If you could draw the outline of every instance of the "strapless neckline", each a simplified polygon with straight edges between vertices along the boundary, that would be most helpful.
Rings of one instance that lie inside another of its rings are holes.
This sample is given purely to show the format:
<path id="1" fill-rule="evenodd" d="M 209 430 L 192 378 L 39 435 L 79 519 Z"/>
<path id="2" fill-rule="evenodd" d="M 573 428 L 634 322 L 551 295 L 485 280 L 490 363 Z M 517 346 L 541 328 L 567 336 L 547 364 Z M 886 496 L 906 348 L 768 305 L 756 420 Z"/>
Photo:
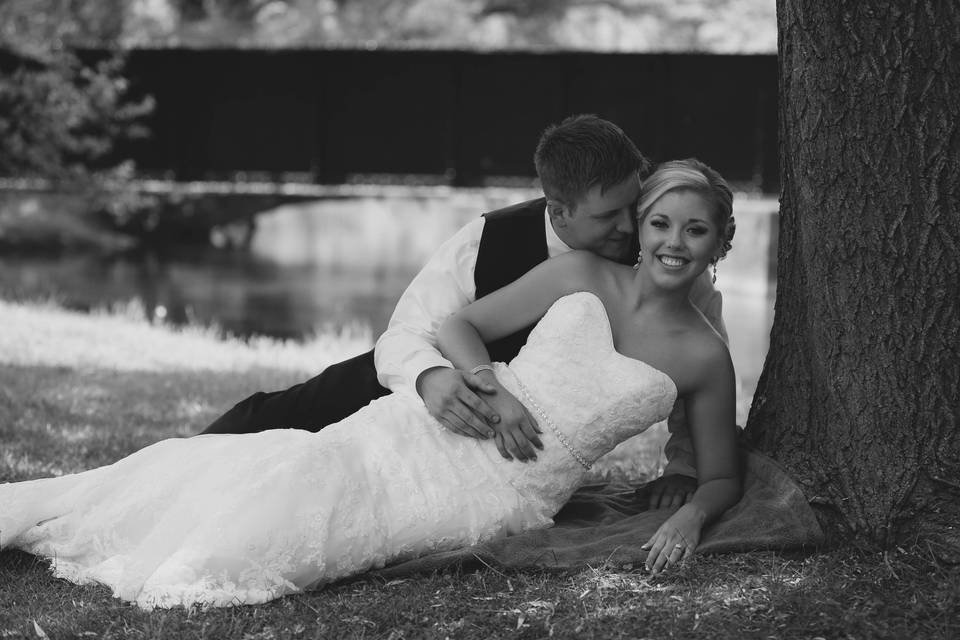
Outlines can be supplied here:
<path id="1" fill-rule="evenodd" d="M 569 295 L 572 297 L 583 295 L 588 299 L 592 299 L 599 307 L 606 331 L 605 334 L 611 351 L 618 357 L 625 360 L 639 364 L 640 366 L 658 374 L 668 382 L 673 389 L 674 399 L 678 396 L 678 387 L 669 374 L 640 359 L 631 357 L 623 354 L 617 350 L 614 341 L 612 324 L 609 318 L 605 305 L 598 295 L 591 291 L 582 291 Z"/>

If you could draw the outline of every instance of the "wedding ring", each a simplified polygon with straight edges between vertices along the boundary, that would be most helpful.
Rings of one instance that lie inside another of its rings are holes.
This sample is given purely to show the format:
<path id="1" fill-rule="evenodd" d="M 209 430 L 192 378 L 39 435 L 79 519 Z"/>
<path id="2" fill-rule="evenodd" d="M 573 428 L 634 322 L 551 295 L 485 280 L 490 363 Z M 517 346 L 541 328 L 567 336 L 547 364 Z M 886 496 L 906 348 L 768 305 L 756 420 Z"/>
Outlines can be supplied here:
<path id="1" fill-rule="evenodd" d="M 490 364 L 481 364 L 471 369 L 470 372 L 471 374 L 476 375 L 482 371 L 486 371 L 495 372 L 494 367 Z"/>
<path id="2" fill-rule="evenodd" d="M 683 549 L 684 547 L 685 546 L 681 543 L 677 543 L 674 548 L 677 549 Z"/>

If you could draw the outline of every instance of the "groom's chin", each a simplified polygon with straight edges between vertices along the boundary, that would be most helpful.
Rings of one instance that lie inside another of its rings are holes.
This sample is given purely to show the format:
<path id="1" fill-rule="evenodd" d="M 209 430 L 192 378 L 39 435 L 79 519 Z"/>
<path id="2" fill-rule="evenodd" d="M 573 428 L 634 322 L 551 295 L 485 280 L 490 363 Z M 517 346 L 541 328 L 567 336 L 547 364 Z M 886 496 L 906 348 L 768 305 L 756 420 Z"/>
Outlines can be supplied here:
<path id="1" fill-rule="evenodd" d="M 620 244 L 611 243 L 600 255 L 605 258 L 624 264 L 632 265 L 636 261 L 635 256 L 631 256 L 630 247 L 630 243 L 626 241 Z"/>

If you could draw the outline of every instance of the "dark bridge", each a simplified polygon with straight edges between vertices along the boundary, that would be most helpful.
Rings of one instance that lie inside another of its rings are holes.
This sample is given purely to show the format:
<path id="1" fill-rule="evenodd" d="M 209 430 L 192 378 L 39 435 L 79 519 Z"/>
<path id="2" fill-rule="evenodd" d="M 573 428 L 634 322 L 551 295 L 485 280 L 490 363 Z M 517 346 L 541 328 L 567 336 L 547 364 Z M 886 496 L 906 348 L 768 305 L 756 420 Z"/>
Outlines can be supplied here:
<path id="1" fill-rule="evenodd" d="M 125 147 L 145 176 L 161 176 L 179 182 L 198 180 L 288 181 L 317 184 L 384 183 L 397 182 L 466 186 L 531 183 L 533 147 L 543 127 L 572 113 L 593 112 L 619 123 L 645 153 L 657 160 L 697 155 L 742 187 L 769 192 L 778 191 L 776 63 L 775 56 L 674 55 L 440 51 L 274 50 L 164 50 L 131 51 L 128 65 L 136 90 L 154 95 L 158 107 L 149 122 L 152 138 Z"/>

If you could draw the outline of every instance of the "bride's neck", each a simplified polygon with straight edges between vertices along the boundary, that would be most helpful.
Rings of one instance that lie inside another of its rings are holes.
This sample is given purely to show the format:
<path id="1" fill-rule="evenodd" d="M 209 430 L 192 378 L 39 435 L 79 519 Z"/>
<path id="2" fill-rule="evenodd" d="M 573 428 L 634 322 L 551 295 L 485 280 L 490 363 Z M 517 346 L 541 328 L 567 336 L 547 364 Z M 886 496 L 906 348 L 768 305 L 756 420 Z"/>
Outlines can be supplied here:
<path id="1" fill-rule="evenodd" d="M 689 308 L 689 297 L 693 284 L 675 289 L 665 289 L 653 282 L 649 275 L 639 270 L 633 280 L 636 298 L 634 302 L 637 308 L 643 306 L 649 309 L 656 309 L 665 313 L 673 313 L 680 312 Z"/>

